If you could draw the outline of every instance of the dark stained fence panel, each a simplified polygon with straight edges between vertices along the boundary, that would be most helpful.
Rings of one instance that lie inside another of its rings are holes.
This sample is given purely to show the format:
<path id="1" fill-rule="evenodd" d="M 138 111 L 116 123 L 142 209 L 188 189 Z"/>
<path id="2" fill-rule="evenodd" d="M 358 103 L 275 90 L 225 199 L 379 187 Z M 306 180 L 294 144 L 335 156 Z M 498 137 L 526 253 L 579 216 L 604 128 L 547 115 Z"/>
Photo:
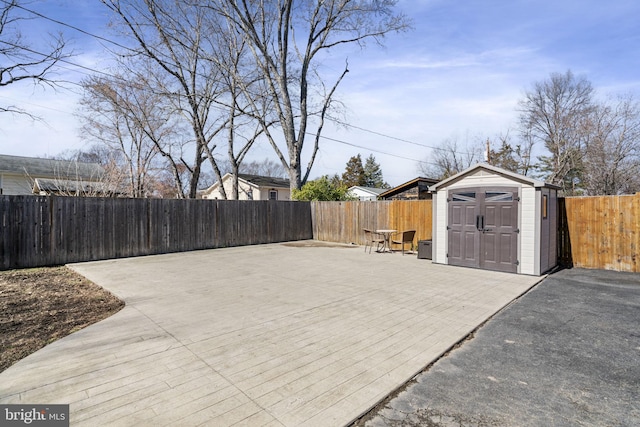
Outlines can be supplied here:
<path id="1" fill-rule="evenodd" d="M 0 270 L 63 264 L 67 263 L 205 249 L 309 239 L 313 238 L 310 207 L 308 202 L 138 199 L 88 198 L 28 196 L 0 196 Z"/>

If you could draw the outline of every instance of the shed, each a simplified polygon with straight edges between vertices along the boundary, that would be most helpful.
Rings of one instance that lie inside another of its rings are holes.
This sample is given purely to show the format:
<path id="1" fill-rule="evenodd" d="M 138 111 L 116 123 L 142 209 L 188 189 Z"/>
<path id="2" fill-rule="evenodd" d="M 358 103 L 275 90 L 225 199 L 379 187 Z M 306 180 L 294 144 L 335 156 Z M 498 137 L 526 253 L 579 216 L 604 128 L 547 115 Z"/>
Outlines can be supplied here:
<path id="1" fill-rule="evenodd" d="M 437 263 L 532 275 L 540 275 L 557 266 L 557 194 L 559 187 L 487 164 L 481 163 L 440 182 L 430 187 L 433 197 L 433 262 Z"/>
<path id="2" fill-rule="evenodd" d="M 387 190 L 378 195 L 380 200 L 420 200 L 431 199 L 431 195 L 429 192 L 429 186 L 436 184 L 439 180 L 429 178 L 419 177 Z"/>

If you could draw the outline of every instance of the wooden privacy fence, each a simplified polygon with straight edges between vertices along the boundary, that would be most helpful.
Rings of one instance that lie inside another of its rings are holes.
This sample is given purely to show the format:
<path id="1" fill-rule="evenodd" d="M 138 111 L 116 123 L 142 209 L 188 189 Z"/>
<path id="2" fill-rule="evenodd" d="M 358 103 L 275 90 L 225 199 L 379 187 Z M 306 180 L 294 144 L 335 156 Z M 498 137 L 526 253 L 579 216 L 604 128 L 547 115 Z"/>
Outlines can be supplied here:
<path id="1" fill-rule="evenodd" d="M 0 196 L 0 270 L 31 267 L 124 257 L 307 239 L 313 238 L 309 203 L 304 202 L 138 199 L 20 196 Z"/>
<path id="2" fill-rule="evenodd" d="M 363 228 L 375 229 L 388 228 L 399 230 L 417 229 L 416 240 L 432 239 L 432 202 L 428 200 L 413 201 L 343 202 L 310 202 L 134 199 L 20 196 L 0 196 L 0 270 L 193 250 L 310 239 L 364 245 Z M 558 253 L 561 265 L 635 272 L 640 271 L 638 256 L 640 244 L 640 194 L 617 196 L 575 197 L 559 199 L 559 214 Z"/>
<path id="3" fill-rule="evenodd" d="M 638 260 L 640 241 L 640 193 L 636 195 L 580 197 L 569 197 L 559 200 L 559 255 L 561 264 L 575 267 L 635 272 L 640 271 Z"/>
<path id="4" fill-rule="evenodd" d="M 399 231 L 415 229 L 416 233 L 415 241 L 431 239 L 432 233 L 432 200 L 418 200 L 416 201 L 374 201 L 324 202 L 311 202 L 311 209 L 313 221 L 313 237 L 318 240 L 348 243 L 364 244 L 363 228 L 373 229 L 395 229 Z"/>

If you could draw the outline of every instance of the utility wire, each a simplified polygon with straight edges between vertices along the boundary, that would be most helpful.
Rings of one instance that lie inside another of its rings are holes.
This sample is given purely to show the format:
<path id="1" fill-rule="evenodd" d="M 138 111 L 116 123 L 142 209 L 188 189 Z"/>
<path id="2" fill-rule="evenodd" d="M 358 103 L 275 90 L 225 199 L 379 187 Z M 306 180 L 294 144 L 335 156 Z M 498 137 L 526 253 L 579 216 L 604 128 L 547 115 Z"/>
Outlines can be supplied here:
<path id="1" fill-rule="evenodd" d="M 39 17 L 52 22 L 69 28 L 89 36 L 112 44 L 119 47 L 127 50 L 134 51 L 134 50 L 130 48 L 119 43 L 101 36 L 94 34 L 80 28 L 64 22 L 51 18 L 36 11 L 23 6 L 19 4 L 13 4 L 6 0 L 0 0 L 4 3 L 8 5 L 12 5 L 15 7 L 23 10 Z"/>
<path id="2" fill-rule="evenodd" d="M 108 43 L 112 44 L 128 51 L 138 53 L 136 50 L 108 38 L 91 33 L 78 27 L 47 16 L 18 4 L 14 4 L 14 6 L 41 18 L 74 30 L 86 35 Z M 390 135 L 344 122 L 328 115 L 326 119 L 340 125 L 341 125 L 386 138 L 421 147 L 437 150 L 448 150 L 444 148 L 419 143 Z M 65 59 L 58 59 L 58 61 L 95 73 L 107 76 L 111 78 L 125 80 L 109 73 L 75 63 Z M 326 137 L 320 136 L 323 138 L 348 145 L 384 154 L 403 159 L 421 162 L 421 161 L 407 158 L 378 150 L 374 150 L 369 148 Z M 31 53 L 46 57 L 50 56 L 22 46 L 0 40 L 2 42 L 11 46 L 23 49 Z M 462 154 L 470 154 L 466 152 L 455 151 L 455 153 Z M 11 4 L 6 0 L 0 0 L 9 6 Z M 83 85 L 73 82 L 68 82 L 78 86 Z"/>
<path id="3" fill-rule="evenodd" d="M 320 138 L 328 140 L 342 144 L 350 146 L 367 150 L 373 152 L 386 155 L 397 158 L 416 162 L 420 163 L 433 164 L 435 165 L 435 163 L 425 161 L 412 158 L 406 157 L 367 147 L 359 145 L 338 139 L 320 135 Z M 308 132 L 307 135 L 314 136 L 316 135 Z"/>
<path id="4" fill-rule="evenodd" d="M 0 39 L 0 43 L 2 43 L 15 48 L 26 51 L 30 53 L 42 56 L 46 58 L 51 58 L 52 61 L 65 63 L 73 66 L 79 68 L 96 73 L 102 74 L 111 77 L 115 77 L 110 74 L 99 70 L 98 70 L 73 62 L 61 57 L 59 58 L 51 57 L 51 54 L 45 54 L 24 46 L 18 45 L 14 43 L 1 40 Z M 81 84 L 73 82 L 68 82 L 80 86 Z"/>

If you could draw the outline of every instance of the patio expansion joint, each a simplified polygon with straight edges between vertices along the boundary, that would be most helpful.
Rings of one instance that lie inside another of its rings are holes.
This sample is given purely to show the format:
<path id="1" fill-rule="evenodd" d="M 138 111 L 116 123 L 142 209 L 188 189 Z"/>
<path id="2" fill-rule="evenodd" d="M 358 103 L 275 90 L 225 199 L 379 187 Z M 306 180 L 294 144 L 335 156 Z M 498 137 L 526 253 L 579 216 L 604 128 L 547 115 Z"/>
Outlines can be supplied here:
<path id="1" fill-rule="evenodd" d="M 186 344 L 152 318 L 147 315 L 136 307 L 132 307 L 157 327 L 163 331 L 182 347 L 212 371 L 218 375 L 241 394 L 263 411 L 267 413 L 277 420 L 277 418 L 266 408 L 253 399 L 241 388 L 236 385 L 231 379 L 226 376 L 219 370 L 214 367 L 205 360 L 198 354 L 191 349 L 188 344 Z M 166 385 L 172 388 L 169 384 L 164 381 Z"/>

